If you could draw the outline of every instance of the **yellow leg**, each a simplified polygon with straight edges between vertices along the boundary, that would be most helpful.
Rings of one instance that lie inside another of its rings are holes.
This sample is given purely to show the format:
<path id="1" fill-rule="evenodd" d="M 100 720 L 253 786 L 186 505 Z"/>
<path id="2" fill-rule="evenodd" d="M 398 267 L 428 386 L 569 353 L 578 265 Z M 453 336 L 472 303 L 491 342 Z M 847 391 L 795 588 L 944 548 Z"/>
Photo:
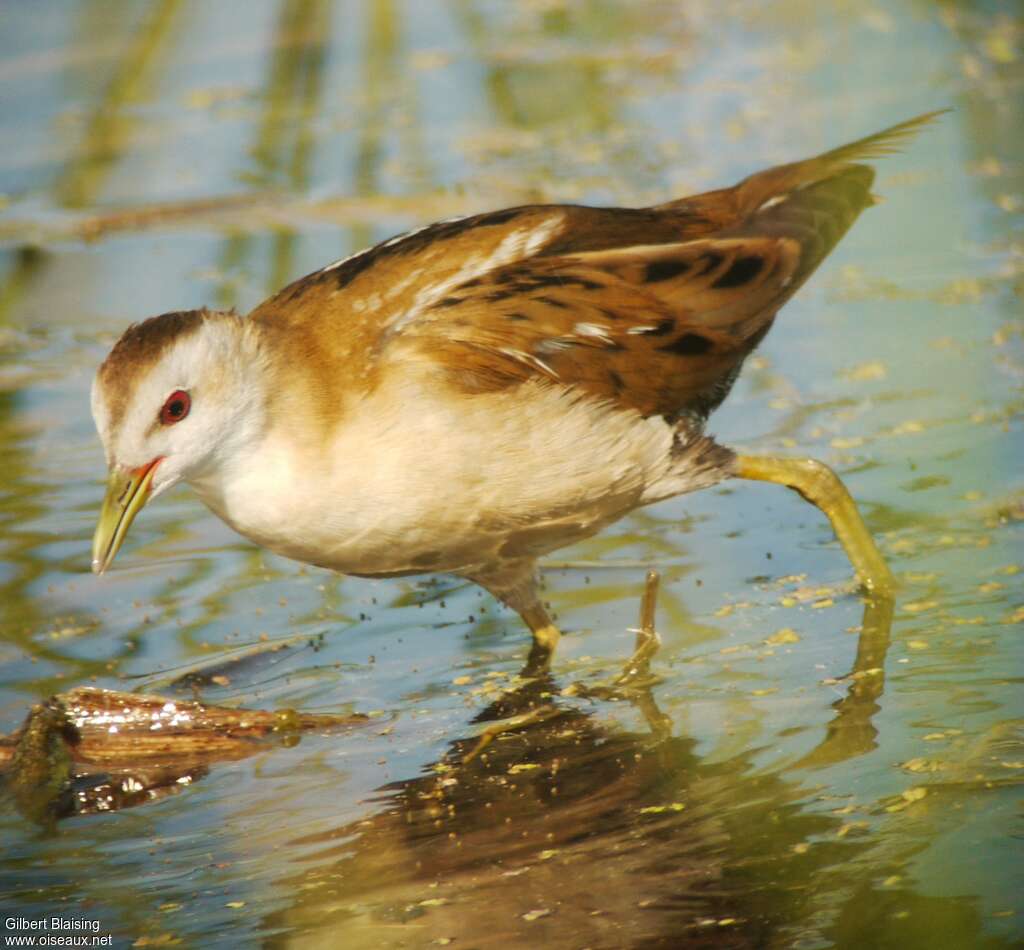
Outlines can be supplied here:
<path id="1" fill-rule="evenodd" d="M 655 627 L 655 614 L 660 576 L 655 570 L 648 570 L 645 580 L 645 590 L 642 598 L 634 652 L 619 676 L 615 681 L 615 686 L 628 686 L 640 683 L 651 684 L 650 661 L 660 648 L 661 641 Z"/>
<path id="2" fill-rule="evenodd" d="M 561 634 L 549 615 L 542 602 L 537 581 L 536 562 L 532 560 L 524 560 L 494 570 L 466 575 L 519 614 L 531 631 L 533 640 L 525 671 L 529 674 L 543 673 L 548 671 Z"/>
<path id="3" fill-rule="evenodd" d="M 894 587 L 894 578 L 862 519 L 853 499 L 837 475 L 826 465 L 813 459 L 746 456 L 737 455 L 735 465 L 735 477 L 772 482 L 791 488 L 822 511 L 829 519 L 837 537 L 848 555 L 860 582 L 870 594 L 889 595 Z"/>
<path id="4" fill-rule="evenodd" d="M 549 668 L 558 643 L 561 637 L 561 632 L 551 619 L 543 605 L 537 600 L 519 612 L 530 629 L 533 637 L 533 643 L 527 662 L 527 670 L 533 672 L 545 671 Z"/>

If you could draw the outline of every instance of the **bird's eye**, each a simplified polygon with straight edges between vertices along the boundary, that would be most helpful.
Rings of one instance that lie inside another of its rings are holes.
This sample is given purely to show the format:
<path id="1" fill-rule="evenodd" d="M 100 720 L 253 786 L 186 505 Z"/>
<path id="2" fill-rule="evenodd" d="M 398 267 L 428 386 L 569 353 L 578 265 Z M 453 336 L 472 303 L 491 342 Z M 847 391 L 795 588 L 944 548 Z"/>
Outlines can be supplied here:
<path id="1" fill-rule="evenodd" d="M 160 412 L 160 422 L 164 425 L 171 425 L 180 421 L 188 415 L 191 405 L 191 399 L 188 392 L 181 390 L 177 390 L 170 395 L 165 402 Z"/>

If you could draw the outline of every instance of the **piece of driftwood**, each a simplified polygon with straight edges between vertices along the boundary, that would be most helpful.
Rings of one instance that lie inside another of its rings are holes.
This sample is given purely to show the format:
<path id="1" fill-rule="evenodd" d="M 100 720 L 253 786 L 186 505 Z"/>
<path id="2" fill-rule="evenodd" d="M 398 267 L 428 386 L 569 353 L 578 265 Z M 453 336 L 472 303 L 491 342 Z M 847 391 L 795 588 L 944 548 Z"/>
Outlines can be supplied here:
<path id="1" fill-rule="evenodd" d="M 303 731 L 336 731 L 368 722 L 368 716 L 313 714 L 287 709 L 276 711 L 231 708 L 192 701 L 81 686 L 32 706 L 21 730 L 0 739 L 0 769 L 4 769 L 6 789 L 21 813 L 42 825 L 69 815 L 113 810 L 152 800 L 180 790 L 205 774 L 215 762 L 238 760 L 266 749 L 272 740 L 292 745 Z"/>

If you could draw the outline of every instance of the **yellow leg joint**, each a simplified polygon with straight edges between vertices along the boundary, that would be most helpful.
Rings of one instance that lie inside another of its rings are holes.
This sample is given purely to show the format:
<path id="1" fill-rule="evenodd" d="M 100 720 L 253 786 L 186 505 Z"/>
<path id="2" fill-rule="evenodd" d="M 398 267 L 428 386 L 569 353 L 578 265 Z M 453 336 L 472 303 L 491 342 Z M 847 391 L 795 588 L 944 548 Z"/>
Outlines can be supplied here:
<path id="1" fill-rule="evenodd" d="M 561 636 L 561 632 L 551 619 L 543 605 L 538 600 L 521 610 L 520 614 L 531 630 L 533 641 L 526 668 L 534 673 L 539 673 L 548 669 Z"/>
<path id="2" fill-rule="evenodd" d="M 883 595 L 891 594 L 895 585 L 893 575 L 874 542 L 850 494 L 838 476 L 825 464 L 810 458 L 791 458 L 747 456 L 736 456 L 735 476 L 744 479 L 765 481 L 783 485 L 797 492 L 806 500 L 821 510 L 828 518 L 838 539 L 849 557 L 859 581 L 869 593 Z"/>
<path id="3" fill-rule="evenodd" d="M 561 637 L 561 633 L 557 627 L 550 623 L 532 630 L 533 639 L 536 645 L 551 653 L 554 652 Z"/>

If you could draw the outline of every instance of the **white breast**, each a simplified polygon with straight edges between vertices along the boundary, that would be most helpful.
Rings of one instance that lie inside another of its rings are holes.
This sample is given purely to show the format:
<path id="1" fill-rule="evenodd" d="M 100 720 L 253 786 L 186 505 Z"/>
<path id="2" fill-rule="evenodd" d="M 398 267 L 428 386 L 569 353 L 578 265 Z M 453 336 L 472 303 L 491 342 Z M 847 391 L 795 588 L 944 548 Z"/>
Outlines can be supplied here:
<path id="1" fill-rule="evenodd" d="M 315 444 L 315 436 L 300 427 L 269 433 L 265 440 L 220 472 L 193 484 L 207 505 L 244 536 L 287 556 L 351 574 L 382 574 L 427 571 L 453 571 L 489 560 L 492 555 L 543 554 L 591 533 L 651 497 L 651 487 L 667 476 L 673 431 L 662 419 L 649 419 L 584 400 L 545 383 L 527 384 L 507 393 L 453 396 L 435 385 L 420 385 L 406 375 L 401 382 L 377 390 L 339 425 L 326 445 Z"/>

